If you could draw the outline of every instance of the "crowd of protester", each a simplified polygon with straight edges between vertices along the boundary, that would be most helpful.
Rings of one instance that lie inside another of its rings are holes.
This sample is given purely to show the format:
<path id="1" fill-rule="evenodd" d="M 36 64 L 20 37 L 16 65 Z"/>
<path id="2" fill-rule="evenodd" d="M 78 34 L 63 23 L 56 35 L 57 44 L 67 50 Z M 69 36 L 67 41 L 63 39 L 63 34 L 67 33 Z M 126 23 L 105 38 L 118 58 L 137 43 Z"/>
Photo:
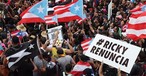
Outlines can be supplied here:
<path id="1" fill-rule="evenodd" d="M 110 19 L 108 21 L 108 5 L 110 2 L 110 0 L 100 0 L 96 3 L 92 0 L 84 0 L 84 12 L 86 13 L 87 17 L 82 23 L 79 23 L 78 20 L 71 21 L 67 23 L 59 23 L 59 25 L 48 25 L 44 23 L 32 23 L 20 25 L 17 24 L 21 18 L 20 19 L 20 14 L 26 9 L 30 6 L 38 2 L 40 0 L 11 0 L 10 4 L 7 4 L 7 0 L 0 0 L 0 45 L 2 46 L 3 50 L 2 54 L 0 56 L 0 76 L 145 76 L 146 66 L 145 62 L 146 54 L 145 49 L 146 45 L 146 41 L 145 39 L 141 39 L 137 41 L 134 41 L 126 37 L 124 33 L 126 29 L 130 14 L 130 10 L 134 8 L 140 3 L 146 2 L 143 0 L 135 0 L 135 2 L 134 3 L 129 0 L 112 0 L 112 15 Z M 141 47 L 142 49 L 130 73 L 129 74 L 113 67 L 107 65 L 102 62 L 92 59 L 88 57 L 83 54 L 83 50 L 81 46 L 81 42 L 89 38 L 94 38 L 96 34 L 101 34 L 116 39 Z M 10 61 L 6 59 L 6 58 L 10 51 L 17 51 L 21 48 L 20 46 L 27 42 L 31 42 L 34 39 L 39 37 L 40 51 L 42 52 L 33 58 L 28 58 L 21 62 L 21 66 L 17 67 L 15 70 L 11 70 L 8 66 L 8 62 Z M 56 47 L 55 44 L 58 37 L 59 32 L 55 33 L 55 38 L 53 43 L 51 47 L 46 32 L 45 35 L 41 33 L 43 32 L 50 28 L 58 26 L 61 25 L 64 27 L 62 29 L 64 41 L 62 45 L 62 47 Z M 11 35 L 13 31 L 18 30 L 19 30 L 23 31 L 23 38 L 19 38 L 15 36 L 13 38 Z M 70 0 L 66 0 L 69 2 L 63 3 L 59 2 L 57 3 L 56 4 L 54 0 L 49 0 L 49 6 L 52 7 L 56 6 L 56 5 L 69 3 L 72 1 Z M 79 69 L 83 67 L 76 64 L 81 64 L 85 66 L 86 64 L 86 68 L 82 69 L 82 71 L 78 72 L 75 68 Z M 13 48 L 15 50 L 9 50 Z M 45 27 L 48 26 L 47 28 Z"/>

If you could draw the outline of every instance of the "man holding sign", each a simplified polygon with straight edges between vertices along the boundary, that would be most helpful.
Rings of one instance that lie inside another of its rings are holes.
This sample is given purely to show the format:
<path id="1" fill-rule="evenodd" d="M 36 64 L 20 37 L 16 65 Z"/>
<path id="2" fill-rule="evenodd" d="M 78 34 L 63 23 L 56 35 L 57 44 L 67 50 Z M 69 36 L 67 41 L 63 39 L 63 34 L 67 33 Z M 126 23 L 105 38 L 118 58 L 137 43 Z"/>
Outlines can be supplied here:
<path id="1" fill-rule="evenodd" d="M 66 52 L 68 54 L 73 53 L 73 47 L 68 43 L 70 42 L 64 41 L 63 41 L 62 32 L 61 28 L 63 27 L 61 26 L 57 26 L 59 27 L 53 27 L 55 28 L 48 29 L 48 35 L 50 42 L 50 47 L 49 47 L 45 50 L 50 51 L 52 51 L 52 54 L 53 58 L 58 58 L 57 50 L 60 49 L 64 50 L 63 51 L 63 56 L 65 56 Z M 67 44 L 67 46 L 70 48 L 68 49 L 62 48 L 62 44 L 63 42 Z"/>
<path id="2" fill-rule="evenodd" d="M 129 73 L 130 73 L 131 70 L 138 55 L 141 49 L 141 48 L 138 47 L 133 45 L 128 44 L 128 43 L 113 39 L 99 34 L 97 34 L 95 38 L 91 44 L 89 48 L 85 54 L 86 55 L 97 60 L 102 61 L 107 64 L 116 68 L 120 68 L 121 70 L 126 72 Z M 134 51 L 133 49 L 134 47 Z M 132 56 L 131 54 L 132 52 Z"/>

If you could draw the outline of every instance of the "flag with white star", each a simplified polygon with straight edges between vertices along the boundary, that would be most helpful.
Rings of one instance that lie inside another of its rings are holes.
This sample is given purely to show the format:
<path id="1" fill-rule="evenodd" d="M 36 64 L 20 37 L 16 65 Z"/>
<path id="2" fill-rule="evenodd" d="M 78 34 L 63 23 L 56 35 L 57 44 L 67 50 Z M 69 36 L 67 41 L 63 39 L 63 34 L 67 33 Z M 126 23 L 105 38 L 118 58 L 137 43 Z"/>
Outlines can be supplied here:
<path id="1" fill-rule="evenodd" d="M 57 15 L 49 15 L 45 17 L 45 20 L 46 24 L 57 24 L 58 22 L 58 20 Z"/>
<path id="2" fill-rule="evenodd" d="M 32 53 L 30 55 L 30 56 L 28 57 L 33 58 L 36 56 L 40 53 L 38 49 L 36 37 L 35 39 L 31 41 L 29 46 L 28 47 L 27 51 Z"/>
<path id="3" fill-rule="evenodd" d="M 18 22 L 18 24 L 25 23 L 32 23 L 41 22 L 45 22 L 44 17 L 47 15 L 48 11 L 47 12 L 48 8 L 48 0 L 41 0 L 41 1 L 37 3 L 32 6 L 31 6 L 23 12 L 22 11 L 21 17 L 22 15 L 22 19 Z"/>
<path id="4" fill-rule="evenodd" d="M 4 53 L 8 61 L 8 68 L 12 70 L 14 70 L 18 68 L 21 64 L 21 62 L 27 58 L 27 55 L 28 57 L 31 53 L 32 52 L 28 52 L 27 49 L 29 45 L 29 43 L 24 43 L 17 46 L 13 47 L 11 47 Z"/>
<path id="5" fill-rule="evenodd" d="M 29 58 L 33 58 L 32 59 L 37 55 L 39 54 L 39 52 L 36 39 L 32 40 L 32 42 L 27 42 L 19 45 L 17 48 L 13 47 L 9 48 L 5 53 L 6 57 L 8 61 L 8 66 L 11 70 L 15 70 L 16 69 L 20 66 L 22 62 Z"/>
<path id="6" fill-rule="evenodd" d="M 74 5 L 70 7 L 70 9 L 71 13 L 75 14 L 82 18 L 83 20 L 83 0 L 78 0 Z"/>
<path id="7" fill-rule="evenodd" d="M 44 0 L 40 1 L 40 2 L 36 4 L 32 7 L 31 8 L 29 11 L 29 12 L 34 14 L 38 16 L 44 20 L 44 18 L 47 14 L 48 0 Z"/>
<path id="8" fill-rule="evenodd" d="M 54 9 L 54 14 L 57 14 L 58 22 L 68 22 L 74 20 L 80 19 L 84 19 L 83 14 L 83 0 L 76 0 L 68 4 L 61 6 L 63 5 L 57 6 L 55 6 Z"/>

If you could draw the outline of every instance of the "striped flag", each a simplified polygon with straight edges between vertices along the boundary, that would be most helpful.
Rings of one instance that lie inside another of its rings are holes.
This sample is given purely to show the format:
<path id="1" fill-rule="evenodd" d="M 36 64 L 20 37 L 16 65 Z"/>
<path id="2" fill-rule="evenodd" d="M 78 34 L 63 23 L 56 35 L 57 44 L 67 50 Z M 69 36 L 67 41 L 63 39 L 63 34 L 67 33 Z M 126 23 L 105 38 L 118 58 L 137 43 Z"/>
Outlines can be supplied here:
<path id="1" fill-rule="evenodd" d="M 127 37 L 134 40 L 135 41 L 141 38 L 146 38 L 146 31 L 145 33 L 146 29 L 146 11 L 145 13 L 146 9 L 146 5 L 142 5 L 138 6 L 131 11 L 132 13 L 130 17 L 129 16 L 128 28 L 126 30 Z"/>
<path id="2" fill-rule="evenodd" d="M 36 42 L 36 40 L 35 38 L 32 42 L 28 43 L 20 44 L 20 47 L 18 48 L 17 49 L 12 47 L 8 49 L 5 53 L 6 57 L 8 61 L 8 66 L 11 70 L 15 70 L 17 68 L 22 64 L 20 63 L 24 61 L 24 60 L 28 58 L 32 58 L 36 56 L 38 54 L 38 50 Z"/>
<path id="3" fill-rule="evenodd" d="M 73 2 L 69 4 L 63 5 L 58 6 L 54 7 L 54 14 L 57 14 L 58 18 L 58 22 L 67 22 L 78 19 L 82 19 L 83 17 L 83 0 L 79 0 L 74 2 Z"/>
<path id="4" fill-rule="evenodd" d="M 45 23 L 48 24 L 58 24 L 58 20 L 57 15 L 49 15 L 45 17 Z"/>
<path id="5" fill-rule="evenodd" d="M 11 47 L 11 48 L 6 51 L 5 54 L 8 61 L 8 66 L 11 70 L 15 70 L 18 66 L 19 68 L 22 58 L 23 58 L 28 55 L 32 53 L 28 52 L 26 52 L 27 48 L 29 45 L 28 43 L 24 43 L 26 44 L 21 44 L 19 48 L 16 49 Z"/>
<path id="6" fill-rule="evenodd" d="M 87 62 L 85 62 L 79 61 L 74 67 L 72 71 L 71 70 L 71 74 L 73 74 L 73 76 L 79 76 L 83 75 L 83 71 L 88 68 L 91 69 L 92 69 L 91 65 Z M 92 76 L 94 76 L 93 74 Z"/>
<path id="7" fill-rule="evenodd" d="M 137 16 L 144 12 L 145 10 L 145 4 L 140 4 L 138 5 L 133 9 L 129 11 L 132 13 L 132 15 L 136 15 Z"/>
<path id="8" fill-rule="evenodd" d="M 20 31 L 21 30 L 17 30 L 12 32 L 11 33 L 12 38 L 13 36 L 17 36 L 17 35 Z"/>
<path id="9" fill-rule="evenodd" d="M 81 47 L 83 48 L 83 52 L 85 55 L 85 53 L 88 49 L 90 45 L 90 43 L 91 43 L 93 39 L 92 38 L 88 38 L 90 39 L 87 39 L 82 42 L 81 43 Z"/>
<path id="10" fill-rule="evenodd" d="M 11 32 L 11 35 L 12 37 L 17 36 L 21 41 L 22 39 L 24 35 L 23 36 L 24 33 L 22 31 L 18 30 Z"/>
<path id="11" fill-rule="evenodd" d="M 31 6 L 28 8 L 23 12 L 22 13 L 21 15 L 20 15 L 22 19 L 18 22 L 18 24 L 25 23 L 30 23 L 41 22 L 45 22 L 44 18 L 47 14 L 48 8 L 48 0 L 43 0 L 37 3 L 32 6 Z"/>
<path id="12" fill-rule="evenodd" d="M 80 24 L 84 21 L 85 21 L 87 17 L 85 13 L 83 13 L 83 18 L 78 20 L 79 25 Z"/>

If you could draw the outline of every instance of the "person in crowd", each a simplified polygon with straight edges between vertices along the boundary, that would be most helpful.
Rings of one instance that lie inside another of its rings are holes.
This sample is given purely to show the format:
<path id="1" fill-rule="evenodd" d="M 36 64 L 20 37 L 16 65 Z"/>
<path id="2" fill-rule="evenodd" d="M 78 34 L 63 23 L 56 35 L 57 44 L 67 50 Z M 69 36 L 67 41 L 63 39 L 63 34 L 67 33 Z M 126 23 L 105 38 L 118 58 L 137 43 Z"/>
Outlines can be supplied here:
<path id="1" fill-rule="evenodd" d="M 48 61 L 44 60 L 44 57 L 47 57 L 45 56 L 43 56 L 42 53 L 46 53 L 42 51 L 44 50 L 40 50 L 43 52 L 38 54 L 40 55 L 34 57 L 33 62 L 34 60 L 34 64 L 37 66 L 37 70 L 33 72 L 33 76 L 45 76 L 46 72 L 47 71 L 43 69 L 46 68 L 47 62 Z M 49 57 L 49 56 L 48 55 L 48 57 Z"/>
<path id="2" fill-rule="evenodd" d="M 46 76 L 50 76 L 48 75 L 53 76 L 57 76 L 58 75 L 60 70 L 58 68 L 58 64 L 57 66 L 56 62 L 53 62 L 52 57 L 52 53 L 50 52 L 51 53 L 45 52 L 43 55 L 44 59 L 47 61 L 46 72 Z M 49 55 L 48 56 L 48 54 L 49 54 Z"/>
<path id="3" fill-rule="evenodd" d="M 67 71 L 63 72 L 63 76 L 73 76 L 71 73 L 71 71 L 73 68 L 72 64 L 67 64 L 65 68 L 65 70 Z"/>
<path id="4" fill-rule="evenodd" d="M 33 74 L 33 69 L 35 69 L 35 67 L 29 58 L 24 59 L 26 60 L 22 60 L 22 64 L 21 64 L 18 66 L 13 68 L 9 68 L 10 70 L 10 71 L 9 75 L 12 76 L 27 76 L 25 75 L 30 76 L 34 75 Z M 20 41 L 18 37 L 17 36 L 13 36 L 15 37 L 12 37 L 12 46 L 3 54 L 7 57 L 8 57 L 12 55 L 17 52 L 21 51 L 22 48 L 22 51 L 25 47 L 29 45 L 28 43 L 22 44 L 20 44 Z M 13 61 L 13 59 L 12 59 L 8 59 L 6 63 L 8 63 L 7 67 L 9 64 L 9 63 Z"/>
<path id="5" fill-rule="evenodd" d="M 18 23 L 21 18 L 21 13 L 31 6 L 32 5 L 37 3 L 42 0 L 0 0 L 0 14 L 0 38 L 2 47 L 4 51 L 1 51 L 1 46 L 0 48 L 0 52 L 4 52 L 0 55 L 0 75 L 5 76 L 49 76 L 59 76 L 59 72 L 62 68 L 60 67 L 63 67 L 63 71 L 66 74 L 60 73 L 64 75 L 79 76 L 93 76 L 95 73 L 95 76 L 127 76 L 141 76 L 145 74 L 145 69 L 146 50 L 145 52 L 146 44 L 146 39 L 140 39 L 136 41 L 134 41 L 129 38 L 125 35 L 124 34 L 127 28 L 128 28 L 129 17 L 132 13 L 133 12 L 129 11 L 138 6 L 144 5 L 146 1 L 144 0 L 134 0 L 134 2 L 131 2 L 131 0 L 113 0 L 112 3 L 112 15 L 108 20 L 108 14 L 107 12 L 108 8 L 108 4 L 109 4 L 111 0 L 83 0 L 84 8 L 84 14 L 85 12 L 87 18 L 81 22 L 77 20 L 75 20 L 68 22 L 63 23 L 65 22 L 60 23 L 60 22 L 56 25 L 48 25 L 44 23 L 27 23 L 19 25 Z M 87 56 L 82 55 L 84 50 L 83 50 L 81 46 L 81 42 L 89 38 L 93 38 L 97 35 L 95 34 L 100 34 L 105 35 L 109 37 L 123 41 L 142 48 L 142 49 L 131 71 L 132 72 L 128 74 L 124 72 L 112 67 L 95 60 L 91 61 L 90 58 L 85 57 Z M 14 69 L 8 67 L 10 62 L 13 60 L 6 58 L 8 57 L 23 49 L 23 47 L 29 45 L 26 43 L 29 43 L 33 41 L 38 34 L 39 38 L 39 39 L 38 43 L 40 47 L 42 53 L 39 53 L 38 55 L 33 58 L 27 58 L 21 61 L 21 64 Z M 59 36 L 59 32 L 58 31 L 54 34 L 54 38 L 53 43 L 49 42 L 51 41 L 47 35 L 48 35 L 47 29 L 58 26 L 62 24 L 62 28 L 63 40 L 64 38 L 63 44 L 57 45 L 56 44 L 58 40 Z M 49 7 L 53 7 L 59 5 L 63 5 L 78 1 L 79 0 L 49 0 Z M 16 33 L 15 32 L 19 30 L 23 32 L 23 36 L 22 38 L 18 38 Z M 49 12 L 47 13 L 51 15 L 53 11 Z M 81 67 L 83 66 L 82 65 L 86 66 L 86 68 Z M 80 71 L 77 71 L 76 67 L 77 69 L 78 67 Z M 84 68 L 82 70 L 79 68 Z M 55 2 L 58 1 L 60 2 Z M 77 63 L 76 65 L 74 64 Z"/>
<path id="6" fill-rule="evenodd" d="M 65 55 L 63 49 L 59 48 L 57 48 L 57 53 L 59 57 L 57 60 L 58 63 L 62 69 L 62 71 L 66 71 L 65 68 L 67 64 L 72 64 L 73 67 L 75 64 L 76 64 L 72 57 L 69 55 Z M 64 62 L 65 62 L 65 63 L 64 64 Z"/>

